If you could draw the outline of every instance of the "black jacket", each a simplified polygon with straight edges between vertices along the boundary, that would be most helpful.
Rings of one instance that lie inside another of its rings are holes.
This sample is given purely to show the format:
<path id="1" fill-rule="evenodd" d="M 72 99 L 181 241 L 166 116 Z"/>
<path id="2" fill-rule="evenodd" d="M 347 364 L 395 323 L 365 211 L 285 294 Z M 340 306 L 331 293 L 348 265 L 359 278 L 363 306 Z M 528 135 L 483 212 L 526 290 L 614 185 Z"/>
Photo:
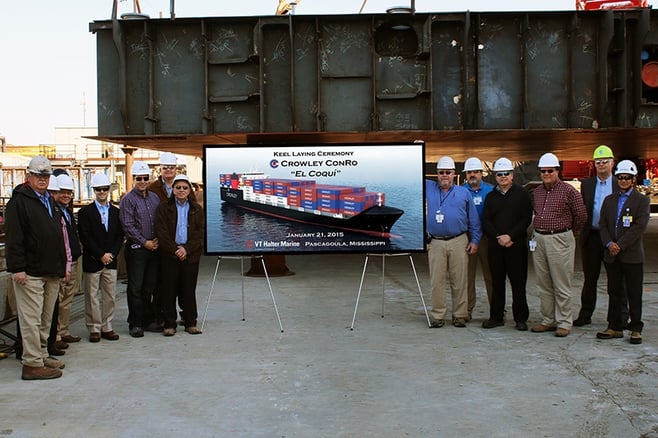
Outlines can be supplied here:
<path id="1" fill-rule="evenodd" d="M 76 261 L 81 255 L 81 248 L 75 216 L 71 210 L 57 203 L 58 208 L 62 210 L 66 209 L 71 219 L 70 224 L 63 212 L 62 215 L 66 224 L 68 237 L 69 237 L 69 243 L 72 259 L 72 261 Z"/>
<path id="2" fill-rule="evenodd" d="M 24 185 L 19 188 L 15 189 L 5 211 L 6 233 L 6 251 L 7 271 L 12 273 L 25 272 L 30 276 L 41 277 L 64 277 L 66 269 L 66 252 L 62 230 L 62 215 L 52 199 L 50 200 L 53 216 L 51 217 L 47 209 L 29 185 Z"/>
<path id="3" fill-rule="evenodd" d="M 107 231 L 102 223 L 100 214 L 94 201 L 78 210 L 78 226 L 80 239 L 83 245 L 83 272 L 97 272 L 106 267 L 109 269 L 117 269 L 117 264 L 118 254 L 123 243 L 124 237 L 123 230 L 119 218 L 119 209 L 114 206 L 110 206 L 109 210 L 108 227 Z M 111 253 L 113 257 L 113 262 L 106 266 L 101 261 L 101 257 L 106 253 Z"/>

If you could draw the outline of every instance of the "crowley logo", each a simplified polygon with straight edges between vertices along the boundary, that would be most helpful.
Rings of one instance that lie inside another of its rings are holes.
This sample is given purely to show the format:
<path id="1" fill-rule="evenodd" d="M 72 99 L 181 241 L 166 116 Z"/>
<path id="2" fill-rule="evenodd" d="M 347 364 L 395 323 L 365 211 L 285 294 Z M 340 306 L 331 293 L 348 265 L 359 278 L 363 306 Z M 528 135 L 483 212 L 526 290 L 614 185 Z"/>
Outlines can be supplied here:
<path id="1" fill-rule="evenodd" d="M 269 164 L 271 168 L 275 168 L 279 167 L 279 161 L 275 159 L 272 159 Z"/>

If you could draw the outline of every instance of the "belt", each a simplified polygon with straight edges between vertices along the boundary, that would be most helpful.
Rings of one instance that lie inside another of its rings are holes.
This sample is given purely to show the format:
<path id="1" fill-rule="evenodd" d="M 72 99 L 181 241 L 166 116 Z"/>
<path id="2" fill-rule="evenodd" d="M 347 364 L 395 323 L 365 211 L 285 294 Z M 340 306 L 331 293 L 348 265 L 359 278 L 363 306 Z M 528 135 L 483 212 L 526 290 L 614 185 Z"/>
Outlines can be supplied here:
<path id="1" fill-rule="evenodd" d="M 570 231 L 569 227 L 564 229 L 556 230 L 547 230 L 535 229 L 535 233 L 536 232 L 543 235 L 549 235 L 558 234 Z"/>
<path id="2" fill-rule="evenodd" d="M 450 236 L 438 236 L 430 235 L 430 237 L 434 240 L 441 240 L 446 241 L 451 240 L 465 234 L 465 232 L 463 232 L 461 233 L 456 235 Z"/>

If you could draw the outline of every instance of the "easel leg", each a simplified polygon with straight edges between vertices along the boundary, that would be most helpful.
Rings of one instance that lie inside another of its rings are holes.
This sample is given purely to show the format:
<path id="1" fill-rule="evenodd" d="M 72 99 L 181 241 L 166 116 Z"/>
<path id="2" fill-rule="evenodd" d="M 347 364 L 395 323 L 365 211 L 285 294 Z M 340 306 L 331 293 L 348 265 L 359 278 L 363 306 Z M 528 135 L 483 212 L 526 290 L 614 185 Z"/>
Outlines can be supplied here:
<path id="1" fill-rule="evenodd" d="M 412 255 L 408 253 L 403 253 L 399 254 L 374 254 L 382 257 L 382 308 L 381 317 L 384 318 L 385 292 L 385 261 L 387 256 L 397 256 L 408 255 L 416 283 L 428 326 L 431 327 L 431 323 L 416 270 Z M 350 330 L 353 330 L 354 326 L 359 302 L 362 290 L 367 265 L 370 254 L 367 254 L 365 260 L 356 301 Z"/>
<path id="2" fill-rule="evenodd" d="M 280 327 L 280 331 L 283 333 L 284 332 L 281 321 L 274 295 L 265 263 L 263 256 L 260 256 L 262 265 L 265 275 L 266 280 L 268 285 L 272 300 L 277 318 Z"/>
<path id="3" fill-rule="evenodd" d="M 213 293 L 214 288 L 218 270 L 220 265 L 221 257 L 218 257 L 217 260 L 216 266 L 211 284 L 211 286 L 208 297 L 201 326 L 201 331 L 203 331 L 211 298 Z"/>
<path id="4" fill-rule="evenodd" d="M 429 327 L 431 328 L 431 324 L 427 309 L 420 284 L 415 267 L 412 256 L 410 253 L 409 258 L 412 268 L 417 285 L 420 297 L 424 312 L 425 313 L 428 326 Z"/>
<path id="5" fill-rule="evenodd" d="M 350 330 L 353 330 L 354 325 L 357 311 L 363 284 L 369 256 L 367 254 L 365 258 L 365 259 L 361 278 L 359 287 L 356 301 L 352 320 L 350 328 Z"/>

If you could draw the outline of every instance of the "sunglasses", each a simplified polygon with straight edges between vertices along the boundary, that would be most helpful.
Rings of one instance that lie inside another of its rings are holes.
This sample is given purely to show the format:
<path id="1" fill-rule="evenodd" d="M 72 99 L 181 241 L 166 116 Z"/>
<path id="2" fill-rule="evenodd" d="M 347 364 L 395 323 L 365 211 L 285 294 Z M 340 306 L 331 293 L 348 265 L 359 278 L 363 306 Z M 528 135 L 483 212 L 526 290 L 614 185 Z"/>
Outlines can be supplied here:
<path id="1" fill-rule="evenodd" d="M 438 175 L 449 175 L 453 173 L 453 171 L 437 171 Z"/>
<path id="2" fill-rule="evenodd" d="M 108 192 L 110 188 L 108 187 L 95 187 L 94 190 L 96 192 Z"/>
<path id="3" fill-rule="evenodd" d="M 604 165 L 608 164 L 610 160 L 604 159 L 602 160 L 596 160 L 594 161 L 595 165 Z"/>
<path id="4" fill-rule="evenodd" d="M 189 186 L 176 185 L 174 188 L 177 190 L 188 190 L 189 188 Z"/>
<path id="5" fill-rule="evenodd" d="M 35 177 L 40 180 L 48 180 L 50 179 L 50 175 L 46 174 L 41 174 L 31 173 L 29 174 Z"/>
<path id="6" fill-rule="evenodd" d="M 149 181 L 149 176 L 137 176 L 136 175 L 135 180 L 139 182 L 145 181 Z"/>
<path id="7" fill-rule="evenodd" d="M 618 175 L 615 177 L 619 180 L 626 181 L 631 180 L 635 177 L 631 175 Z"/>
<path id="8" fill-rule="evenodd" d="M 480 173 L 483 171 L 479 170 L 473 170 L 469 171 L 466 171 L 466 174 Z"/>
<path id="9" fill-rule="evenodd" d="M 510 175 L 510 172 L 508 171 L 504 171 L 506 172 L 497 172 L 496 175 L 498 177 L 506 177 Z"/>
<path id="10" fill-rule="evenodd" d="M 546 173 L 550 174 L 554 173 L 555 170 L 553 169 L 543 169 L 539 171 L 543 174 Z"/>
<path id="11" fill-rule="evenodd" d="M 160 167 L 164 170 L 172 170 L 176 169 L 176 166 L 172 165 L 165 165 L 167 166 L 162 166 Z"/>

